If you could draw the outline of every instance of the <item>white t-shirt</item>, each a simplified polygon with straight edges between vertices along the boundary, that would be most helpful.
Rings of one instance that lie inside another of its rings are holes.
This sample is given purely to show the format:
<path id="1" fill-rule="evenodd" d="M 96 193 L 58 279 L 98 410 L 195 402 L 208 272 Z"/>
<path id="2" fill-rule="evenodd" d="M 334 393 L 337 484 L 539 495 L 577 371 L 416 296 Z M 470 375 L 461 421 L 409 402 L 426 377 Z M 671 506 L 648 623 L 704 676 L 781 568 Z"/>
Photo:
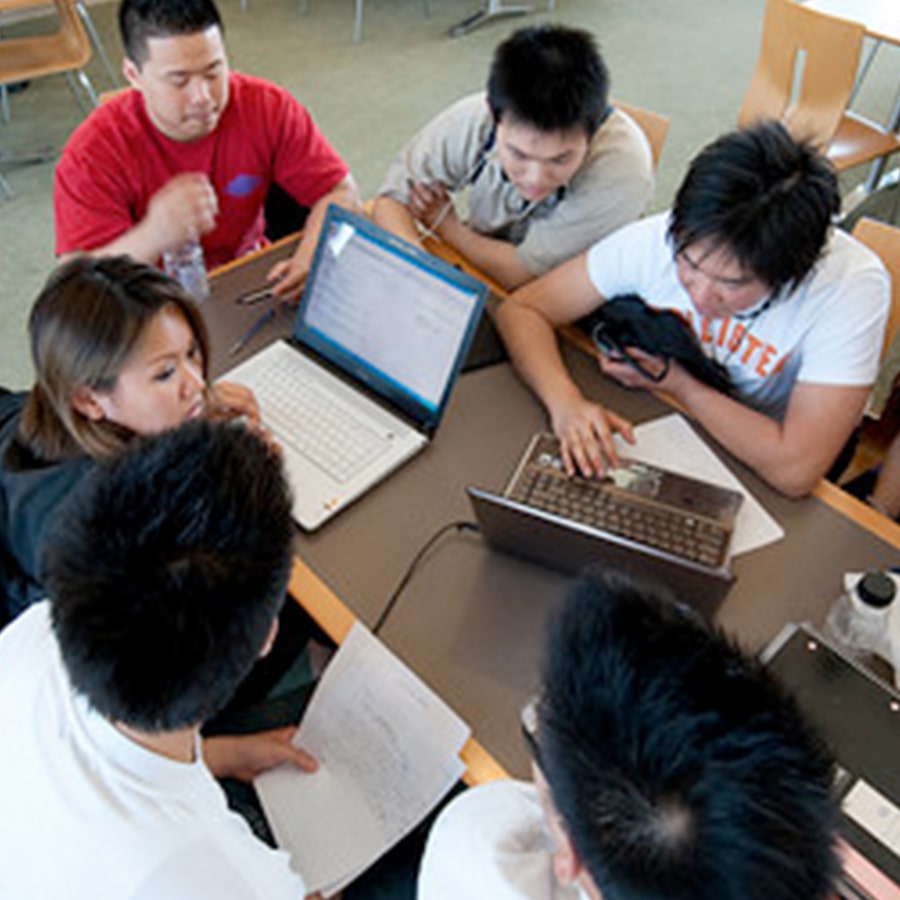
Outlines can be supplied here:
<path id="1" fill-rule="evenodd" d="M 778 297 L 758 315 L 707 320 L 696 315 L 689 296 L 677 276 L 673 250 L 666 238 L 668 212 L 629 225 L 592 247 L 588 255 L 588 274 L 598 292 L 606 299 L 634 292 L 655 308 L 670 309 L 682 314 L 691 324 L 708 355 L 725 364 L 741 401 L 778 419 L 783 417 L 794 382 L 851 386 L 871 386 L 877 374 L 883 333 L 890 303 L 890 279 L 877 256 L 843 231 L 834 229 L 817 264 L 796 290 Z"/>
<path id="2" fill-rule="evenodd" d="M 643 212 L 653 189 L 653 163 L 649 145 L 639 126 L 624 113 L 614 109 L 592 138 L 586 159 L 560 195 L 555 194 L 535 205 L 526 203 L 504 175 L 491 137 L 493 122 L 485 94 L 480 93 L 461 99 L 446 109 L 421 129 L 392 162 L 378 193 L 407 204 L 410 182 L 440 181 L 452 192 L 467 191 L 468 225 L 479 233 L 515 243 L 522 262 L 537 275 L 586 250 L 591 244 L 637 218 Z"/>
<path id="3" fill-rule="evenodd" d="M 254 836 L 245 822 L 227 808 L 224 794 L 201 759 L 199 744 L 196 763 L 184 764 L 157 755 L 129 740 L 72 691 L 50 624 L 48 602 L 30 608 L 0 634 L 0 826 L 0 896 L 17 900 L 80 898 L 90 900 L 192 900 L 203 897 L 230 900 L 297 900 L 306 894 L 302 880 L 290 870 L 287 855 L 269 848 Z"/>
<path id="4" fill-rule="evenodd" d="M 556 880 L 553 869 L 553 848 L 534 784 L 517 781 L 497 781 L 465 791 L 451 802 L 437 819 L 429 836 L 419 874 L 417 900 L 569 900 L 579 900 L 586 895 L 576 886 L 562 886 Z"/>

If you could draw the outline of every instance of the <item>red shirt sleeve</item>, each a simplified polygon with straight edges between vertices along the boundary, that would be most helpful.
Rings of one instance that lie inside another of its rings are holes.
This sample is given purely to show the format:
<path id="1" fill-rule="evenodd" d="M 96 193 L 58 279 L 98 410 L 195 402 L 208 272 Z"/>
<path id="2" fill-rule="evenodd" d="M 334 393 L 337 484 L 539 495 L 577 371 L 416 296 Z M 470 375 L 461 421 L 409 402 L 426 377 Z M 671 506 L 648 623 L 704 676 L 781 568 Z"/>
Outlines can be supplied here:
<path id="1" fill-rule="evenodd" d="M 334 188 L 349 172 L 349 168 L 333 148 L 318 128 L 307 110 L 286 91 L 277 88 L 278 111 L 273 111 L 269 121 L 277 124 L 278 133 L 275 142 L 275 153 L 273 179 L 299 203 L 305 206 L 311 206 Z"/>
<path id="2" fill-rule="evenodd" d="M 131 168 L 138 165 L 134 148 L 122 147 L 122 130 L 116 127 L 116 116 L 127 115 L 127 104 L 115 100 L 94 111 L 75 131 L 68 142 L 56 167 L 53 198 L 56 235 L 56 251 L 59 255 L 99 247 L 113 240 L 135 225 L 138 220 L 131 192 Z"/>

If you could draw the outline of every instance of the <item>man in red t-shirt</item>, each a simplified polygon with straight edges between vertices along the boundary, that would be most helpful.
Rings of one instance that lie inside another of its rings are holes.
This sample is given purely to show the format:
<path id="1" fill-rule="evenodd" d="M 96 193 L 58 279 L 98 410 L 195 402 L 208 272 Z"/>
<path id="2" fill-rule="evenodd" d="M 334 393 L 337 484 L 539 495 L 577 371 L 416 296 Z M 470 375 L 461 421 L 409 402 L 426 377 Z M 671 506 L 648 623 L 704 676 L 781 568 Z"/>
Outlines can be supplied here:
<path id="1" fill-rule="evenodd" d="M 122 71 L 134 90 L 125 91 L 94 111 L 70 138 L 56 170 L 54 196 L 57 253 L 127 254 L 144 262 L 157 263 L 163 253 L 200 237 L 207 266 L 215 267 L 258 247 L 264 239 L 264 200 L 273 181 L 310 211 L 302 240 L 292 258 L 273 267 L 269 274 L 275 295 L 289 297 L 297 293 L 308 270 L 327 204 L 334 202 L 354 210 L 361 206 L 357 188 L 348 168 L 318 130 L 307 111 L 286 91 L 261 79 L 229 72 L 220 16 L 212 0 L 123 0 L 118 16 L 126 56 Z"/>

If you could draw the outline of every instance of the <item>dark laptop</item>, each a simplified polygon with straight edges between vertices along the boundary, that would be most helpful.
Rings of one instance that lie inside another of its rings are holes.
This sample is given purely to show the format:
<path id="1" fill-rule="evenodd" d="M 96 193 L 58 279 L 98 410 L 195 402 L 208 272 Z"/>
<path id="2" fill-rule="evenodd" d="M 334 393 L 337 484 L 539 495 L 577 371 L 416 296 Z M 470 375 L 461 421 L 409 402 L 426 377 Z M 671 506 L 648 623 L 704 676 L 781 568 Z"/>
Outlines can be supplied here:
<path id="1" fill-rule="evenodd" d="M 485 539 L 494 546 L 564 571 L 573 572 L 597 562 L 652 577 L 673 589 L 681 598 L 711 613 L 735 581 L 730 569 L 730 545 L 737 513 L 743 498 L 738 492 L 681 475 L 635 460 L 625 460 L 602 479 L 565 475 L 556 438 L 540 433 L 532 441 L 502 494 L 471 486 L 468 493 Z"/>
<path id="2" fill-rule="evenodd" d="M 852 850 L 843 849 L 845 872 L 840 891 L 841 898 L 893 900 L 900 896 L 900 768 L 897 764 L 897 749 L 900 745 L 900 694 L 892 687 L 846 656 L 809 626 L 789 624 L 772 642 L 761 657 L 767 666 L 794 695 L 800 707 L 824 737 L 840 767 L 835 787 L 843 806 L 843 838 Z"/>

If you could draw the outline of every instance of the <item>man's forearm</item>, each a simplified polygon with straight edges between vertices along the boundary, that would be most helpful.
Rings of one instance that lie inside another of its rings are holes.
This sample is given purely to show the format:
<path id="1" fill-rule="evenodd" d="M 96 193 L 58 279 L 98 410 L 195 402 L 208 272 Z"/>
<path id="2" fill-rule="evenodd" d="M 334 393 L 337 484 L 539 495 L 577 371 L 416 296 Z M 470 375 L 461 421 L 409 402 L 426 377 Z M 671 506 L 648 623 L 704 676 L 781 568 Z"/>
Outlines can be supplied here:
<path id="1" fill-rule="evenodd" d="M 127 255 L 138 261 L 154 266 L 162 255 L 170 247 L 155 238 L 144 222 L 140 222 L 116 238 L 104 245 L 89 249 L 78 249 L 62 255 L 60 259 L 66 259 L 79 254 L 95 257 L 122 255 Z"/>
<path id="2" fill-rule="evenodd" d="M 537 313 L 513 300 L 508 300 L 499 306 L 496 322 L 506 347 L 517 370 L 522 378 L 552 415 L 553 410 L 580 392 L 567 370 L 561 355 L 556 334 L 552 326 Z"/>
<path id="3" fill-rule="evenodd" d="M 373 206 L 373 220 L 376 224 L 415 246 L 422 248 L 422 241 L 414 217 L 408 207 L 403 203 L 389 196 L 380 196 L 375 199 Z"/>
<path id="4" fill-rule="evenodd" d="M 313 257 L 328 206 L 333 203 L 351 211 L 358 213 L 362 211 L 361 199 L 355 181 L 349 174 L 331 191 L 321 197 L 312 207 L 308 216 L 302 237 L 294 256 L 295 261 L 300 263 L 307 269 Z"/>
<path id="5" fill-rule="evenodd" d="M 677 403 L 727 450 L 756 471 L 774 486 L 781 488 L 777 483 L 779 466 L 771 464 L 780 457 L 782 430 L 780 423 L 762 413 L 750 408 L 693 378 L 686 375 L 683 384 L 670 392 Z"/>
<path id="6" fill-rule="evenodd" d="M 780 422 L 733 399 L 682 373 L 677 387 L 669 390 L 676 401 L 727 450 L 747 465 L 778 491 L 790 497 L 799 497 L 808 494 L 825 474 L 853 429 L 865 402 L 866 388 L 796 385 L 784 422 Z"/>
<path id="7" fill-rule="evenodd" d="M 481 235 L 463 223 L 455 216 L 448 216 L 438 230 L 439 237 L 453 247 L 478 268 L 508 290 L 512 290 L 534 279 L 535 275 L 522 261 L 515 246 L 509 242 Z"/>

